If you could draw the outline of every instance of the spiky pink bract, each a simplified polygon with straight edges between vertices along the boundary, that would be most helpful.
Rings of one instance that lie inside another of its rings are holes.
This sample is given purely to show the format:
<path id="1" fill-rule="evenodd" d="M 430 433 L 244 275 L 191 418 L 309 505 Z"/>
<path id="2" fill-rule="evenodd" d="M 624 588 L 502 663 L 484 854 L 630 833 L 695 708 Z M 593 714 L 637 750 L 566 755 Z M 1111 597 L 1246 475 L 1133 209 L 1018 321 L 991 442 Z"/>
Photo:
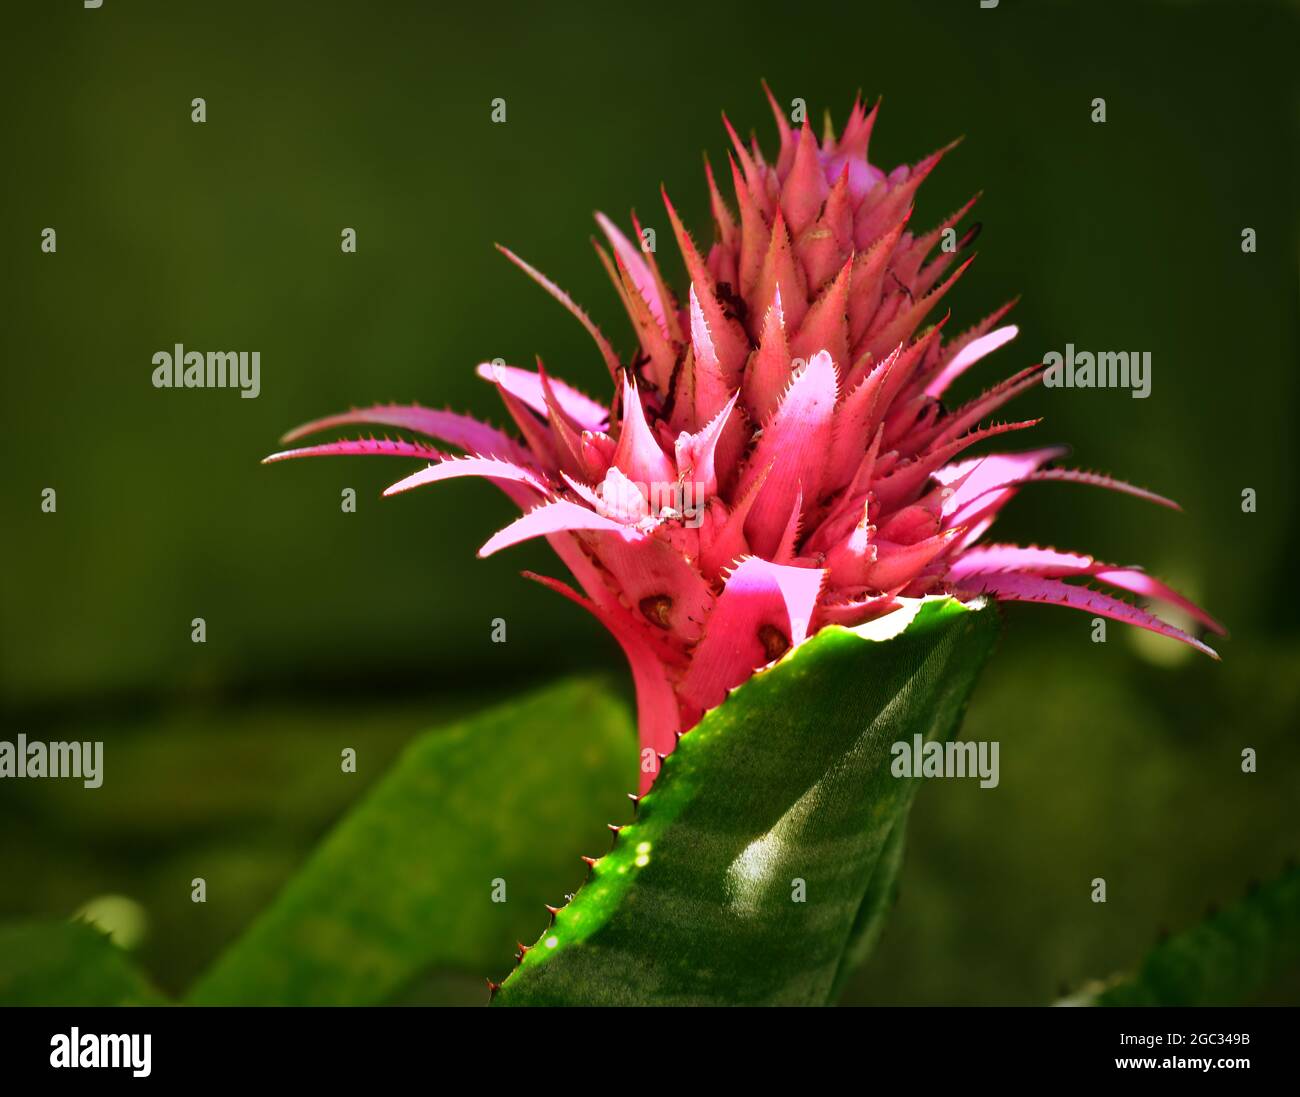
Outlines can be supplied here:
<path id="1" fill-rule="evenodd" d="M 439 461 L 391 486 L 386 495 L 460 475 L 493 479 L 524 513 L 483 545 L 482 556 L 533 537 L 545 537 L 574 575 L 582 593 L 555 579 L 532 576 L 590 610 L 619 641 L 634 670 L 644 754 L 663 754 L 733 687 L 826 624 L 856 625 L 890 612 L 905 598 L 937 593 L 1062 604 L 1150 629 L 1214 655 L 1201 641 L 1089 582 L 1169 604 L 1213 631 L 1223 631 L 1211 617 L 1139 569 L 1118 567 L 1078 554 L 980 541 L 1002 508 L 1025 484 L 1057 479 L 1105 486 L 1173 506 L 1167 499 L 1098 474 L 1052 468 L 1063 448 L 963 456 L 977 442 L 1033 426 L 1038 419 L 978 425 L 1041 379 L 1042 366 L 1031 366 L 956 409 L 940 403 L 951 383 L 1017 334 L 1001 308 L 955 339 L 941 338 L 947 317 L 921 327 L 972 259 L 961 257 L 979 230 L 954 231 L 975 200 L 923 235 L 907 229 L 916 189 L 949 149 L 887 173 L 869 162 L 868 147 L 877 111 L 856 102 L 842 134 L 818 140 L 807 124 L 794 131 L 772 99 L 781 145 L 772 164 L 731 130 L 734 212 L 708 169 L 715 238 L 705 254 L 688 234 L 667 196 L 664 204 L 691 283 L 683 299 L 671 293 L 651 252 L 603 215 L 596 216 L 610 249 L 596 248 L 636 331 L 640 349 L 624 363 L 584 310 L 536 270 L 503 247 L 502 252 L 562 303 L 592 335 L 616 385 L 610 409 L 539 370 L 481 364 L 478 372 L 497 387 L 520 438 L 456 413 L 390 404 L 310 422 L 285 439 L 359 423 L 395 427 L 456 448 L 465 456 L 447 456 L 427 442 L 345 441 L 292 450 L 269 458 L 373 451 Z M 655 776 L 645 765 L 642 792 Z"/>

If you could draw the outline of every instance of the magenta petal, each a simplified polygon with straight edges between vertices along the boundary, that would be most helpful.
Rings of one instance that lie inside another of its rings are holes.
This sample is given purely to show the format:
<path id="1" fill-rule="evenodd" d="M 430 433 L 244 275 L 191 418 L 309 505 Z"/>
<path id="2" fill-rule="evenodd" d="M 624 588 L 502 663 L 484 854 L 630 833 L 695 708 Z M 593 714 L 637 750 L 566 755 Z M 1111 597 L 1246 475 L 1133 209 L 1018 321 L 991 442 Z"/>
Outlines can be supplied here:
<path id="1" fill-rule="evenodd" d="M 578 320 L 593 338 L 612 376 L 617 377 L 620 365 L 617 355 L 605 337 L 583 309 L 572 300 L 570 296 L 544 275 L 510 250 L 502 245 L 496 245 L 502 254 L 536 282 Z"/>
<path id="2" fill-rule="evenodd" d="M 1011 454 L 994 454 L 973 458 L 941 468 L 934 473 L 934 478 L 942 484 L 955 486 L 954 494 L 943 504 L 943 515 L 951 524 L 966 523 L 971 515 L 970 505 L 988 493 L 1016 482 L 1050 461 L 1067 453 L 1068 448 L 1057 446 Z"/>
<path id="3" fill-rule="evenodd" d="M 499 385 L 544 417 L 549 413 L 541 378 L 538 373 L 521 368 L 482 362 L 476 368 L 477 375 L 490 382 Z M 547 382 L 559 408 L 583 430 L 604 431 L 608 423 L 608 409 L 563 381 L 547 376 Z"/>
<path id="4" fill-rule="evenodd" d="M 851 258 L 845 261 L 831 283 L 824 289 L 805 315 L 798 331 L 790 341 L 792 356 L 806 360 L 819 351 L 830 352 L 840 377 L 847 378 L 851 364 L 849 360 L 848 302 L 853 262 Z"/>
<path id="5" fill-rule="evenodd" d="M 818 628 L 827 625 L 858 626 L 895 609 L 900 605 L 894 601 L 899 591 L 890 591 L 882 595 L 855 601 L 851 600 L 824 603 L 818 607 L 816 621 Z"/>
<path id="6" fill-rule="evenodd" d="M 801 489 L 795 499 L 787 524 L 777 548 L 773 554 L 774 562 L 785 564 L 793 561 L 796 555 L 795 549 L 798 543 L 802 525 L 803 507 L 803 497 Z"/>
<path id="7" fill-rule="evenodd" d="M 815 220 L 829 192 L 825 173 L 819 161 L 818 146 L 810 124 L 806 119 L 799 132 L 793 163 L 782 188 L 781 201 L 783 215 L 794 235 L 798 236 Z"/>
<path id="8" fill-rule="evenodd" d="M 1221 635 L 1227 635 L 1224 626 L 1198 606 L 1166 584 L 1137 568 L 1117 568 L 1099 564 L 1091 573 L 1099 581 L 1140 596 L 1164 602 L 1180 609 L 1210 630 Z"/>
<path id="9" fill-rule="evenodd" d="M 622 420 L 618 444 L 612 463 L 630 479 L 648 490 L 657 485 L 673 484 L 676 479 L 676 472 L 648 425 L 638 391 L 625 375 L 623 381 Z"/>
<path id="10" fill-rule="evenodd" d="M 561 473 L 562 477 L 573 491 L 583 499 L 594 509 L 603 505 L 603 501 L 596 491 L 589 486 L 575 479 L 566 473 Z"/>
<path id="11" fill-rule="evenodd" d="M 371 439 L 344 440 L 277 452 L 263 459 L 261 463 L 268 464 L 284 460 L 314 456 L 362 455 L 385 455 L 432 460 L 440 460 L 447 455 L 426 443 L 398 440 L 369 438 Z"/>
<path id="12" fill-rule="evenodd" d="M 1102 487 L 1149 501 L 1174 510 L 1181 511 L 1181 506 L 1175 501 L 1151 491 L 1121 480 L 1099 473 L 1084 470 L 1068 469 L 1049 469 L 1036 472 L 1024 478 L 1023 482 L 1037 482 L 1058 481 Z"/>
<path id="13" fill-rule="evenodd" d="M 728 691 L 747 679 L 756 668 L 763 666 L 806 638 L 825 574 L 824 570 L 775 564 L 756 557 L 746 557 L 731 573 L 712 613 L 680 690 L 682 697 L 705 712 L 723 701 Z"/>
<path id="14" fill-rule="evenodd" d="M 1126 622 L 1187 644 L 1217 660 L 1220 656 L 1207 645 L 1146 611 L 1113 597 L 1086 587 L 1071 585 L 1060 580 L 1016 573 L 968 575 L 961 583 L 963 589 L 973 593 L 990 593 L 1000 600 L 1059 604 L 1112 619 Z"/>
<path id="15" fill-rule="evenodd" d="M 523 464 L 532 461 L 529 452 L 500 430 L 459 413 L 425 408 L 417 405 L 393 405 L 389 404 L 357 409 L 308 422 L 283 436 L 281 442 L 292 442 L 307 435 L 346 426 L 365 425 L 390 426 L 435 438 L 469 452 L 497 457 Z"/>
<path id="16" fill-rule="evenodd" d="M 494 458 L 480 457 L 449 458 L 417 472 L 390 486 L 383 493 L 384 497 L 404 492 L 420 486 L 452 478 L 473 476 L 525 484 L 544 494 L 548 491 L 547 486 L 527 469 Z"/>
<path id="17" fill-rule="evenodd" d="M 1019 329 L 1014 325 L 1007 325 L 972 341 L 960 349 L 933 380 L 925 388 L 926 394 L 935 397 L 940 397 L 952 383 L 968 369 L 980 360 L 1016 337 Z"/>
<path id="18" fill-rule="evenodd" d="M 676 644 L 679 650 L 685 650 L 699 641 L 703 624 L 709 618 L 715 602 L 713 591 L 695 566 L 667 541 L 656 536 L 632 537 L 594 533 L 581 537 L 593 557 L 603 570 L 606 581 L 617 592 L 621 601 L 666 643 Z"/>
<path id="19" fill-rule="evenodd" d="M 868 505 L 864 502 L 860 519 L 846 534 L 839 537 L 825 555 L 825 561 L 831 581 L 840 588 L 856 588 L 865 586 L 867 569 L 874 564 L 878 551 L 873 543 L 875 528 L 870 524 Z"/>
<path id="20" fill-rule="evenodd" d="M 976 466 L 970 462 L 949 466 L 935 474 L 943 482 L 948 482 L 968 471 L 972 472 L 944 505 L 944 514 L 951 524 L 968 523 L 975 515 L 997 510 L 1021 486 L 1032 483 L 1047 482 L 1079 483 L 1107 488 L 1176 510 L 1182 510 L 1177 503 L 1146 489 L 1100 474 L 1068 469 L 1040 469 L 1039 465 L 1066 451 L 1061 448 L 1051 450 L 1033 451 L 1016 455 L 998 455 L 983 459 L 992 464 Z M 1035 464 L 1034 459 L 1045 453 L 1052 454 Z"/>
<path id="21" fill-rule="evenodd" d="M 795 499 L 801 491 L 805 500 L 819 499 L 828 452 L 838 381 L 830 355 L 822 351 L 814 356 L 785 392 L 778 407 L 766 425 L 751 462 L 751 477 L 770 466 L 770 471 L 745 524 L 745 535 L 757 554 L 772 556 L 786 527 Z"/>
<path id="22" fill-rule="evenodd" d="M 669 335 L 666 310 L 651 270 L 637 246 L 633 245 L 611 220 L 602 213 L 596 212 L 595 217 L 636 288 L 646 303 L 665 336 Z"/>
<path id="23" fill-rule="evenodd" d="M 739 397 L 738 389 L 717 415 L 696 433 L 681 432 L 676 441 L 674 454 L 678 477 L 695 484 L 702 497 L 699 502 L 717 493 L 716 449 L 720 438 Z"/>
<path id="24" fill-rule="evenodd" d="M 1007 544 L 986 544 L 970 548 L 948 566 L 947 577 L 953 581 L 960 581 L 973 573 L 1022 572 L 1049 578 L 1056 578 L 1074 575 L 1091 577 L 1125 591 L 1175 606 L 1212 631 L 1225 635 L 1224 627 L 1201 608 L 1164 583 L 1138 568 L 1126 568 L 1098 562 L 1091 556 L 1045 548 Z"/>
<path id="25" fill-rule="evenodd" d="M 866 571 L 864 584 L 876 590 L 902 589 L 919 575 L 923 569 L 944 552 L 952 543 L 961 527 L 944 531 L 934 536 L 909 545 L 894 544 L 879 539 L 876 543 L 876 560 Z"/>
<path id="26" fill-rule="evenodd" d="M 739 323 L 727 315 L 717 297 L 717 285 L 680 219 L 665 190 L 661 186 L 661 193 L 692 287 L 696 290 L 703 315 L 707 321 L 710 337 L 722 369 L 729 374 L 738 373 L 748 356 L 748 341 Z"/>
<path id="27" fill-rule="evenodd" d="M 707 538 L 703 540 L 699 564 L 702 573 L 717 582 L 724 570 L 737 561 L 750 550 L 743 531 L 750 511 L 765 482 L 769 469 L 760 469 L 754 481 L 736 503 L 732 510 L 724 516 L 715 515 L 716 524 Z"/>
<path id="28" fill-rule="evenodd" d="M 1045 548 L 1007 544 L 984 544 L 967 550 L 949 566 L 947 575 L 955 581 L 972 574 L 1008 571 L 1025 571 L 1047 577 L 1083 574 L 1096 562 L 1091 556 Z"/>
<path id="29" fill-rule="evenodd" d="M 931 446 L 939 446 L 959 436 L 966 430 L 1020 394 L 1041 381 L 1043 366 L 1037 365 L 1023 370 L 986 391 L 966 405 L 947 415 L 939 425 Z"/>
<path id="30" fill-rule="evenodd" d="M 754 421 L 763 422 L 774 411 L 789 380 L 791 368 L 791 355 L 785 331 L 779 285 L 774 292 L 773 301 L 762 318 L 758 348 L 751 356 L 742 376 L 742 385 L 746 407 Z"/>
<path id="31" fill-rule="evenodd" d="M 562 532 L 593 530 L 615 532 L 632 539 L 639 536 L 633 529 L 576 503 L 565 500 L 558 500 L 543 504 L 519 518 L 490 538 L 479 550 L 479 557 L 486 557 L 502 549 L 532 538 Z"/>
<path id="32" fill-rule="evenodd" d="M 845 485 L 861 466 L 868 442 L 880 418 L 876 413 L 883 381 L 901 351 L 900 347 L 875 367 L 842 400 L 835 412 L 832 439 L 823 486 L 833 491 Z M 881 431 L 877 444 L 884 435 Z"/>
<path id="33" fill-rule="evenodd" d="M 632 671 L 636 690 L 638 713 L 638 728 L 642 750 L 652 751 L 650 759 L 643 754 L 640 767 L 639 795 L 644 795 L 652 785 L 658 770 L 658 755 L 666 755 L 674 749 L 681 726 L 680 709 L 663 665 L 651 647 L 639 635 L 635 626 L 621 607 L 600 607 L 559 580 L 525 571 L 526 576 L 557 592 L 591 612 L 617 640 L 626 655 Z"/>
<path id="34" fill-rule="evenodd" d="M 930 476 L 935 475 L 953 457 L 972 445 L 1003 434 L 1031 428 L 1039 424 L 1041 418 L 1015 422 L 996 423 L 969 432 L 909 462 L 900 464 L 872 484 L 883 509 L 892 509 L 904 502 L 909 494 L 920 491 Z"/>
<path id="35" fill-rule="evenodd" d="M 991 332 L 996 324 L 1018 303 L 1019 298 L 1013 298 L 986 316 L 977 323 L 963 332 L 942 348 L 934 365 L 934 373 L 941 373 L 969 344 Z"/>
<path id="36" fill-rule="evenodd" d="M 697 426 L 715 417 L 733 395 L 739 385 L 739 371 L 725 369 L 719 358 L 708 323 L 693 285 L 688 292 L 688 301 L 694 370 L 693 376 L 694 408 L 693 425 Z"/>

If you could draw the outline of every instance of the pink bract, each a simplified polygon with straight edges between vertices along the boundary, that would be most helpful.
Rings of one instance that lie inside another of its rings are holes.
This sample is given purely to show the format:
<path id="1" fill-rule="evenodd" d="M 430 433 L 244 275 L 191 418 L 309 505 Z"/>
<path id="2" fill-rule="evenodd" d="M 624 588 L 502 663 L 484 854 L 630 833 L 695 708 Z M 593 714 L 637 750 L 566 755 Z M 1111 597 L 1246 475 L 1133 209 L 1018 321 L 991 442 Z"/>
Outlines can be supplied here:
<path id="1" fill-rule="evenodd" d="M 609 248 L 597 249 L 636 332 L 640 348 L 625 362 L 582 309 L 535 269 L 502 248 L 590 331 L 614 381 L 612 406 L 603 405 L 544 372 L 486 364 L 478 372 L 497 388 L 519 436 L 448 411 L 385 404 L 316 420 L 288 434 L 286 443 L 328 429 L 367 424 L 398 428 L 423 440 L 345 440 L 287 450 L 267 460 L 313 455 L 383 453 L 435 462 L 391 486 L 386 495 L 461 475 L 492 479 L 524 513 L 482 546 L 481 556 L 531 538 L 545 537 L 572 573 L 581 592 L 556 579 L 532 576 L 592 612 L 619 641 L 635 675 L 642 746 L 663 755 L 736 685 L 827 624 L 857 625 L 899 608 L 899 599 L 935 594 L 1058 603 L 1137 625 L 1215 655 L 1202 641 L 1092 583 L 1170 605 L 1216 633 L 1223 629 L 1207 614 L 1140 569 L 1103 563 L 1088 555 L 981 541 L 999 512 L 1023 485 L 1052 479 L 1105 486 L 1176 508 L 1169 500 L 1099 474 L 1052 467 L 1062 447 L 963 457 L 973 444 L 1036 425 L 1036 419 L 979 424 L 1041 379 L 1042 366 L 1025 369 L 955 409 L 940 402 L 951 383 L 1017 334 L 1014 325 L 998 326 L 1009 304 L 951 340 L 941 338 L 947 318 L 922 326 L 972 260 L 959 261 L 979 229 L 955 233 L 973 200 L 925 234 L 908 231 L 914 194 L 948 149 L 887 173 L 868 162 L 868 145 L 877 112 L 856 102 L 842 134 L 816 138 L 807 123 L 795 132 L 772 99 L 781 144 L 773 164 L 729 127 L 734 211 L 708 171 L 715 236 L 706 256 L 690 237 L 665 194 L 666 209 L 691 282 L 683 300 L 668 288 L 633 216 L 633 239 L 598 214 Z"/>

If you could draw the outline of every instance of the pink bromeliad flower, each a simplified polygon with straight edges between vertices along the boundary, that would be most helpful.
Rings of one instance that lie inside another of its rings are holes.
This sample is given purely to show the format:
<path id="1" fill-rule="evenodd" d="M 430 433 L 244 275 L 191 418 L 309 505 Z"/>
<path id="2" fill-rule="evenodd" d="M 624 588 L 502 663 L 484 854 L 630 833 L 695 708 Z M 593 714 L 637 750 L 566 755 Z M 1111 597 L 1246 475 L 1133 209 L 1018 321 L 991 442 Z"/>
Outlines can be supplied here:
<path id="1" fill-rule="evenodd" d="M 941 403 L 951 383 L 1017 334 L 1014 325 L 997 326 L 1010 304 L 948 342 L 940 336 L 946 321 L 921 326 L 972 260 L 954 266 L 977 232 L 952 233 L 974 200 L 924 235 L 907 230 L 916 190 L 947 150 L 886 173 L 867 159 L 875 113 L 856 102 L 843 132 L 817 140 L 807 123 L 795 133 L 772 99 L 781 144 L 774 164 L 730 129 L 735 210 L 727 204 L 708 169 L 715 239 L 703 254 L 663 196 L 690 281 L 684 301 L 669 290 L 653 256 L 598 214 L 610 250 L 597 249 L 638 336 L 639 351 L 625 362 L 583 310 L 541 274 L 503 247 L 503 252 L 569 310 L 593 336 L 615 385 L 610 408 L 539 370 L 484 364 L 477 371 L 499 390 L 518 437 L 459 414 L 413 406 L 381 405 L 320 419 L 289 433 L 286 443 L 328 429 L 375 423 L 424 438 L 341 440 L 280 452 L 267 460 L 327 454 L 390 454 L 433 462 L 387 489 L 386 495 L 463 475 L 492 479 L 522 508 L 522 516 L 485 542 L 483 556 L 534 537 L 545 537 L 572 573 L 583 593 L 556 579 L 531 576 L 590 610 L 618 640 L 630 662 L 637 687 L 641 744 L 664 754 L 735 686 L 827 624 L 857 625 L 897 609 L 900 599 L 932 594 L 1056 603 L 1137 625 L 1214 654 L 1204 643 L 1090 582 L 1171 605 L 1217 633 L 1222 627 L 1196 606 L 1140 569 L 1103 563 L 1086 554 L 981 541 L 1003 506 L 1027 483 L 1065 481 L 1108 487 L 1178 509 L 1169 499 L 1098 474 L 1052 467 L 1064 447 L 967 457 L 973 444 L 1033 426 L 1040 420 L 979 424 L 1041 379 L 1042 365 L 1025 369 L 954 410 Z"/>

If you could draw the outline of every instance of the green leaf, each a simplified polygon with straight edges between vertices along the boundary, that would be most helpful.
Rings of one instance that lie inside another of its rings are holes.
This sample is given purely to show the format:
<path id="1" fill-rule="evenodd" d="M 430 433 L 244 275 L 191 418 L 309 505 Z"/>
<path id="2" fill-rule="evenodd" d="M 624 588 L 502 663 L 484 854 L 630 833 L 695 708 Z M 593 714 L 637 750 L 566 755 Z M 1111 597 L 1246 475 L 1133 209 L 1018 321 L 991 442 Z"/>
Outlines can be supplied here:
<path id="1" fill-rule="evenodd" d="M 1258 887 L 1236 903 L 1156 945 L 1135 972 L 1117 976 L 1104 983 L 1087 986 L 1077 995 L 1064 1000 L 1059 1004 L 1115 1006 L 1152 1005 L 1232 1005 L 1243 1001 L 1300 962 L 1300 869 L 1291 868 L 1278 879 Z"/>
<path id="2" fill-rule="evenodd" d="M 165 1004 L 165 999 L 133 966 L 127 954 L 96 929 L 80 921 L 0 925 L 0 1006 L 97 1006 Z"/>
<path id="3" fill-rule="evenodd" d="M 891 745 L 919 734 L 927 741 L 951 738 L 998 630 L 996 612 L 937 598 L 923 602 L 909 625 L 904 610 L 862 629 L 827 628 L 737 689 L 681 741 L 609 853 L 594 864 L 590 879 L 501 987 L 495 1001 L 504 1004 L 818 1004 L 830 1001 L 848 968 L 870 949 L 894 890 L 905 816 L 918 782 L 891 774 Z M 901 635 L 879 639 L 906 623 Z M 802 880 L 806 901 L 795 901 Z"/>
<path id="4" fill-rule="evenodd" d="M 369 1004 L 390 1000 L 435 968 L 501 976 L 511 947 L 546 922 L 544 903 L 557 903 L 581 881 L 583 870 L 577 854 L 608 833 L 604 823 L 626 807 L 626 792 L 635 786 L 636 739 L 626 709 L 591 681 L 562 684 L 417 739 L 389 772 L 325 839 L 276 900 L 196 984 L 187 999 L 194 1004 Z"/>

